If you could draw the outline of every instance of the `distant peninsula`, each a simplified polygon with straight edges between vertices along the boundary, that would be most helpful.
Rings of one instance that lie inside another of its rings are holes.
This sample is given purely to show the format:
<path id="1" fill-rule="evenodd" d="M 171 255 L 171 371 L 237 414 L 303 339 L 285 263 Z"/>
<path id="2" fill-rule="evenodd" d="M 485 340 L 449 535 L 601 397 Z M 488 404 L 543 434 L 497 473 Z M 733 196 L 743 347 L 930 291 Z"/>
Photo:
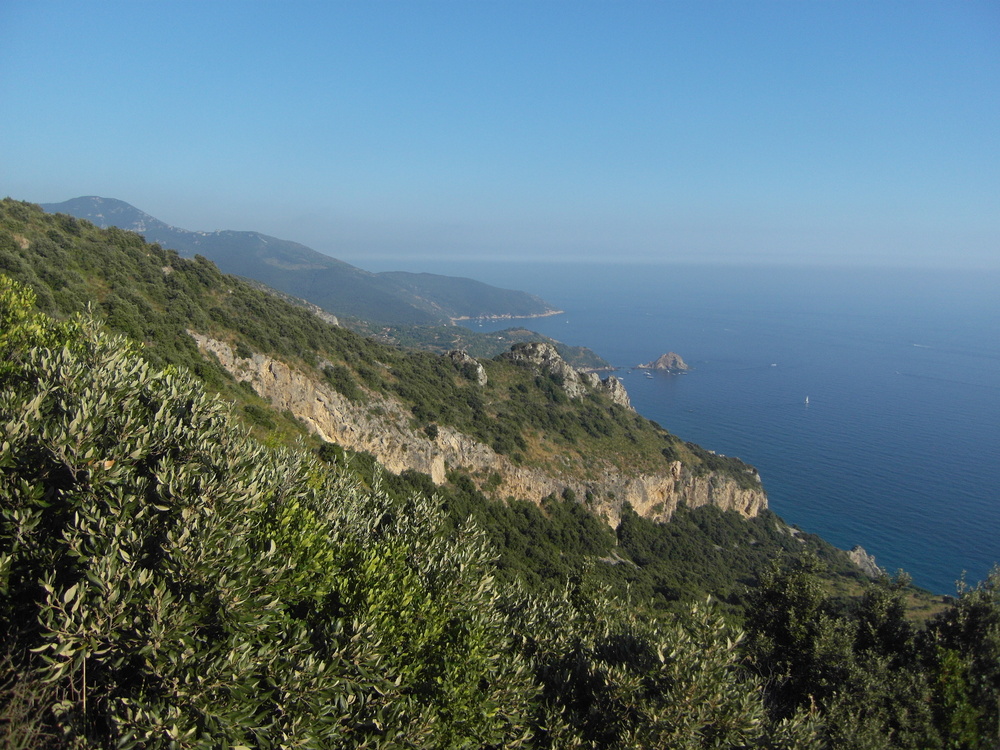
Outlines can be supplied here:
<path id="1" fill-rule="evenodd" d="M 527 319 L 549 317 L 564 314 L 566 311 L 555 309 L 549 309 L 541 312 L 529 313 L 491 314 L 474 316 L 470 315 L 457 316 L 450 319 L 454 322 L 476 320 L 490 320 L 492 321 L 501 320 Z"/>
<path id="2" fill-rule="evenodd" d="M 690 367 L 685 363 L 681 356 L 673 352 L 667 352 L 654 361 L 644 364 L 638 365 L 636 369 L 654 370 L 672 373 L 681 373 L 689 371 Z"/>

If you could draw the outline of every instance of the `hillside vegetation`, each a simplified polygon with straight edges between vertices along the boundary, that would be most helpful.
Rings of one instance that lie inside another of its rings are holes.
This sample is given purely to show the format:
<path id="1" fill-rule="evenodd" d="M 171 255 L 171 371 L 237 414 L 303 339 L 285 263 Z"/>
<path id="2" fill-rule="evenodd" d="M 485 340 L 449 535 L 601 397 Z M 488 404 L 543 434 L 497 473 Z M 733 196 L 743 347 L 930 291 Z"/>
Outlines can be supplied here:
<path id="1" fill-rule="evenodd" d="M 452 324 L 452 318 L 537 316 L 551 313 L 554 308 L 533 295 L 497 288 L 468 279 L 428 274 L 370 273 L 291 241 L 283 240 L 251 232 L 193 232 L 172 227 L 122 201 L 95 197 L 86 197 L 42 206 L 49 212 L 67 214 L 105 228 L 116 227 L 135 232 L 188 258 L 200 254 L 228 272 L 240 275 L 256 288 L 278 296 L 296 306 L 316 307 L 340 318 L 342 326 L 393 345 L 445 353 L 460 348 L 476 357 L 491 358 L 507 350 L 514 342 L 547 341 L 556 345 L 562 356 L 576 368 L 609 369 L 609 363 L 585 347 L 570 347 L 519 326 L 488 335 Z"/>
<path id="2" fill-rule="evenodd" d="M 593 371 L 614 370 L 610 363 L 586 347 L 569 345 L 520 326 L 515 326 L 486 334 L 460 326 L 377 326 L 358 320 L 345 320 L 344 325 L 362 334 L 395 346 L 420 349 L 442 354 L 461 349 L 477 359 L 493 358 L 507 351 L 516 343 L 545 342 L 554 346 L 562 358 L 575 368 Z"/>
<path id="3" fill-rule="evenodd" d="M 595 393 L 583 399 L 568 399 L 554 378 L 517 366 L 501 358 L 483 362 L 490 380 L 484 388 L 473 387 L 467 375 L 449 361 L 432 353 L 404 351 L 325 323 L 306 309 L 292 305 L 234 277 L 226 276 L 200 255 L 189 260 L 115 227 L 105 230 L 66 215 L 49 215 L 30 205 L 7 200 L 0 205 L 0 270 L 34 289 L 40 309 L 60 316 L 80 312 L 90 303 L 109 326 L 142 344 L 151 363 L 188 366 L 212 387 L 234 398 L 244 398 L 229 374 L 200 355 L 187 330 L 195 330 L 229 342 L 238 352 L 267 354 L 320 373 L 349 398 L 364 400 L 368 394 L 387 394 L 402 400 L 411 410 L 416 424 L 429 427 L 438 423 L 454 427 L 519 462 L 585 473 L 594 468 L 595 459 L 627 471 L 667 472 L 671 461 L 680 460 L 695 469 L 721 471 L 741 482 L 748 482 L 748 467 L 736 460 L 717 456 L 687 444 L 647 420 Z"/>
<path id="4" fill-rule="evenodd" d="M 171 226 L 120 200 L 90 196 L 44 206 L 48 210 L 86 219 L 101 227 L 113 226 L 139 232 L 148 240 L 176 250 L 184 256 L 203 255 L 225 272 L 258 280 L 278 290 L 306 299 L 333 314 L 373 321 L 383 325 L 437 325 L 450 323 L 455 318 L 502 317 L 527 317 L 552 313 L 554 309 L 538 297 L 522 292 L 497 288 L 468 278 L 400 272 L 371 273 L 297 243 L 248 231 L 195 232 Z"/>
<path id="5" fill-rule="evenodd" d="M 1000 572 L 951 601 L 922 626 L 907 619 L 905 577 L 868 582 L 846 574 L 843 555 L 765 512 L 750 520 L 716 508 L 680 509 L 670 524 L 654 523 L 626 510 L 612 530 L 570 495 L 537 504 L 489 501 L 475 480 L 456 471 L 441 488 L 419 473 L 385 474 L 370 458 L 319 442 L 200 355 L 186 331 L 190 327 L 345 379 L 358 398 L 450 380 L 443 395 L 402 396 L 414 407 L 456 401 L 473 380 L 426 353 L 415 356 L 366 340 L 222 274 L 204 259 L 185 260 L 120 230 L 106 230 L 9 200 L 0 205 L 0 739 L 7 747 L 622 748 L 988 748 L 996 746 L 1000 700 Z M 592 400 L 580 410 L 545 378 L 503 360 L 484 363 L 499 395 L 483 409 L 500 408 L 512 384 L 529 390 L 512 434 L 549 434 L 532 404 L 550 403 L 570 434 L 550 438 L 565 451 L 615 450 L 616 441 L 640 451 L 627 432 L 647 429 L 651 446 L 684 452 L 707 466 L 712 459 L 618 406 Z M 568 419 L 598 407 L 612 432 L 597 438 Z M 831 593 L 834 580 L 850 585 L 852 596 Z M 381 383 L 363 373 L 378 362 Z M 468 418 L 458 403 L 453 422 Z"/>

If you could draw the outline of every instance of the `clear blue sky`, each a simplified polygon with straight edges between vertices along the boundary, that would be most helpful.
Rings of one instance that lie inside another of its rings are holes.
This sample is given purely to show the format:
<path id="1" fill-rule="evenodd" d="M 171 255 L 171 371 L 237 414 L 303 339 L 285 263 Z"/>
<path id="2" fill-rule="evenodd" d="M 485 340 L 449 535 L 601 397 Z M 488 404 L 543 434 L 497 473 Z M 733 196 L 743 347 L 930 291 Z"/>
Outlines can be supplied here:
<path id="1" fill-rule="evenodd" d="M 54 202 L 86 194 L 120 198 L 176 226 L 191 229 L 253 229 L 297 241 L 357 264 L 419 269 L 420 261 L 455 257 L 790 263 L 832 263 L 1000 268 L 1000 3 L 993 1 L 690 2 L 487 1 L 414 2 L 58 2 L 7 0 L 0 4 L 0 193 L 29 201 Z"/>

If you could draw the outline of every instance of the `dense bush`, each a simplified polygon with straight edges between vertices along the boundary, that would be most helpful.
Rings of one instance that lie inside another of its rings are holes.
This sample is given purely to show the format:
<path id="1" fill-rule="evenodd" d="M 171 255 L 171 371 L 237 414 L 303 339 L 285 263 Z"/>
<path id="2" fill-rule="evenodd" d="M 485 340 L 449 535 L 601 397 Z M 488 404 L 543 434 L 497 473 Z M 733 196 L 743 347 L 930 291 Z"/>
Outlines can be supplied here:
<path id="1" fill-rule="evenodd" d="M 403 503 L 304 453 L 263 447 L 230 419 L 228 408 L 176 368 L 155 369 L 125 340 L 102 333 L 87 319 L 60 323 L 32 312 L 32 293 L 3 280 L 0 290 L 1 419 L 5 427 L 0 463 L 0 646 L 7 655 L 0 698 L 7 736 L 79 746 L 158 747 L 568 747 L 741 746 L 766 735 L 757 687 L 739 665 L 738 640 L 709 612 L 669 624 L 651 624 L 606 597 L 575 586 L 554 597 L 534 595 L 513 583 L 500 587 L 490 573 L 490 550 L 482 532 L 467 524 L 451 526 L 435 501 L 413 493 Z M 568 510 L 553 498 L 550 514 Z M 41 715 L 25 709 L 43 704 Z"/>
<path id="2" fill-rule="evenodd" d="M 869 582 L 864 595 L 846 612 L 826 594 L 818 561 L 807 558 L 771 568 L 750 595 L 747 608 L 748 656 L 765 681 L 765 702 L 772 720 L 798 715 L 808 708 L 822 717 L 818 729 L 827 747 L 866 750 L 996 747 L 998 708 L 1000 704 L 1000 570 L 995 570 L 984 584 L 963 592 L 956 602 L 919 630 L 909 621 L 903 597 L 908 582 L 905 576 Z"/>
<path id="3" fill-rule="evenodd" d="M 626 510 L 615 534 L 566 493 L 540 504 L 490 502 L 479 489 L 492 481 L 452 472 L 441 488 L 420 474 L 384 475 L 372 457 L 325 444 L 312 454 L 272 434 L 290 422 L 199 354 L 184 330 L 191 325 L 233 341 L 243 354 L 261 351 L 329 369 L 355 395 L 391 389 L 403 398 L 428 436 L 438 424 L 466 424 L 506 450 L 534 450 L 542 436 L 560 457 L 611 454 L 637 467 L 642 456 L 739 473 L 740 466 L 677 440 L 655 425 L 598 398 L 569 400 L 556 381 L 501 362 L 486 362 L 490 383 L 484 389 L 444 359 L 400 352 L 335 327 L 220 273 L 204 259 L 185 260 L 120 229 L 105 231 L 10 200 L 0 202 L 0 266 L 23 283 L 0 279 L 0 739 L 8 747 L 526 747 L 995 748 L 1000 699 L 1000 571 L 960 595 L 924 627 L 907 620 L 905 578 L 870 583 L 856 599 L 832 594 L 830 572 L 844 557 L 766 513 L 749 522 L 714 508 L 680 509 L 670 524 L 655 524 Z M 133 339 L 111 336 L 81 311 L 94 300 L 96 311 Z M 260 443 L 233 417 L 273 433 Z M 205 386 L 238 399 L 237 411 L 209 393 Z M 725 597 L 724 607 L 703 603 L 706 590 Z"/>
<path id="4" fill-rule="evenodd" d="M 445 536 L 440 512 L 430 500 L 413 496 L 403 507 L 298 453 L 263 448 L 232 423 L 225 407 L 183 372 L 152 369 L 125 340 L 100 333 L 89 323 L 56 324 L 30 313 L 31 295 L 6 287 L 1 302 L 3 371 L 0 416 L 6 429 L 0 460 L 0 628 L 3 651 L 17 655 L 6 676 L 30 695 L 41 685 L 56 684 L 63 699 L 48 707 L 47 722 L 68 737 L 121 746 L 294 746 L 304 747 L 514 745 L 525 732 L 525 707 L 532 694 L 524 661 L 508 649 L 509 631 L 495 601 L 482 535 L 467 527 Z"/>

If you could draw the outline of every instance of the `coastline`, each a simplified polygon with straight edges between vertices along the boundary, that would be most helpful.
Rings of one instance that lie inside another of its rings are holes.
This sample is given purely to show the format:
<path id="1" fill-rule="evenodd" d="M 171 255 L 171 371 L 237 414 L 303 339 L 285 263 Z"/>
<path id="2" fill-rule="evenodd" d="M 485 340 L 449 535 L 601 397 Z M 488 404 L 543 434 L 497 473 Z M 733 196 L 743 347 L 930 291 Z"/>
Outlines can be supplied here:
<path id="1" fill-rule="evenodd" d="M 467 316 L 451 317 L 450 319 L 454 324 L 460 321 L 479 320 L 489 320 L 493 321 L 500 320 L 508 320 L 533 319 L 551 317 L 557 315 L 565 314 L 564 310 L 551 310 L 541 313 L 524 315 L 506 314 L 482 316 Z"/>

